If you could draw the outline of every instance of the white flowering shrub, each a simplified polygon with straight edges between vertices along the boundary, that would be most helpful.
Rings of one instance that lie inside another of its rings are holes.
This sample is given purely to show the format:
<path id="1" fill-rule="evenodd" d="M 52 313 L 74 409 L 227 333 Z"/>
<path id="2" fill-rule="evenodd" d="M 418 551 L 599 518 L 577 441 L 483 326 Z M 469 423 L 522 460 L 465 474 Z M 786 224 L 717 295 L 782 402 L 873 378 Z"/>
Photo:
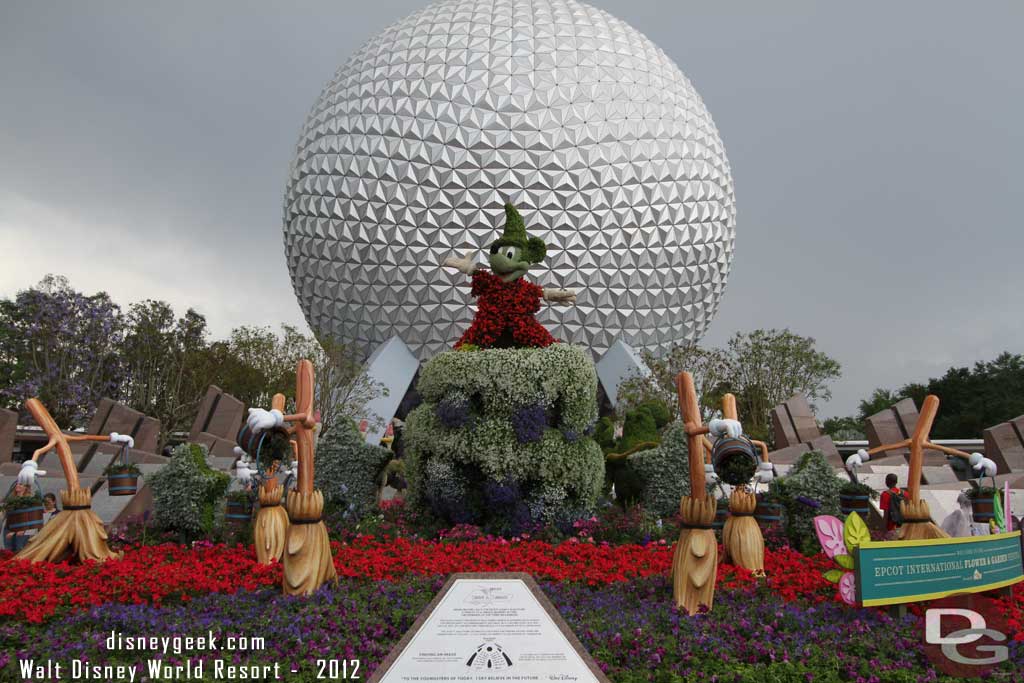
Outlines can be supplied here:
<path id="1" fill-rule="evenodd" d="M 408 415 L 403 435 L 410 504 L 428 507 L 451 523 L 479 523 L 496 533 L 513 533 L 531 523 L 557 521 L 592 510 L 603 484 L 604 455 L 591 436 L 597 419 L 597 377 L 592 361 L 582 349 L 562 343 L 545 348 L 451 351 L 436 357 L 423 366 L 417 388 L 424 402 Z"/>
<path id="2" fill-rule="evenodd" d="M 209 536 L 214 527 L 215 513 L 230 483 L 230 477 L 225 473 L 214 470 L 206 463 L 207 450 L 203 445 L 185 443 L 176 447 L 166 465 L 147 478 L 154 500 L 154 524 L 160 528 L 177 532 L 187 539 Z"/>
<path id="3" fill-rule="evenodd" d="M 818 515 L 841 516 L 839 497 L 844 480 L 836 475 L 833 468 L 820 451 L 811 451 L 804 454 L 786 476 L 771 482 L 770 492 L 783 505 L 786 534 L 792 546 L 805 552 L 815 552 L 819 549 L 812 519 Z"/>
<path id="4" fill-rule="evenodd" d="M 678 511 L 682 497 L 689 495 L 690 489 L 688 476 L 689 460 L 686 435 L 681 421 L 675 421 L 667 426 L 662 436 L 661 444 L 657 447 L 633 454 L 627 460 L 627 464 L 637 476 L 640 482 L 641 492 L 640 502 L 645 510 L 659 517 L 669 517 Z"/>
<path id="5" fill-rule="evenodd" d="M 342 418 L 318 442 L 315 459 L 314 486 L 321 491 L 327 504 L 337 510 L 341 510 L 346 517 L 358 519 L 372 511 L 375 506 L 379 480 L 383 470 L 394 454 L 386 448 L 367 444 L 353 421 Z"/>

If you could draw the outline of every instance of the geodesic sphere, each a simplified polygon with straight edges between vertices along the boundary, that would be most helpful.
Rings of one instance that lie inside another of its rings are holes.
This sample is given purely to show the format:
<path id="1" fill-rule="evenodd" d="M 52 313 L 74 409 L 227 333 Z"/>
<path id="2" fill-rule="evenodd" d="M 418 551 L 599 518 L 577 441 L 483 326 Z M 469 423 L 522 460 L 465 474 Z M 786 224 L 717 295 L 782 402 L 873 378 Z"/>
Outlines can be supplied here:
<path id="1" fill-rule="evenodd" d="M 585 345 L 599 356 L 619 337 L 632 346 L 656 351 L 700 339 L 717 309 L 731 263 L 735 231 L 733 182 L 721 139 L 699 95 L 673 62 L 643 35 L 601 10 L 570 0 L 444 0 L 405 18 L 368 41 L 339 69 L 314 106 L 301 134 L 285 197 L 284 230 L 287 263 L 303 313 L 315 331 L 362 347 L 366 353 L 397 333 L 422 360 L 450 347 L 470 324 L 474 310 L 466 275 L 440 266 L 446 256 L 472 251 L 481 265 L 504 224 L 503 202 L 517 205 L 530 233 L 546 240 L 549 255 L 528 277 L 542 286 L 576 288 L 576 306 L 544 305 L 538 316 L 556 338 Z"/>

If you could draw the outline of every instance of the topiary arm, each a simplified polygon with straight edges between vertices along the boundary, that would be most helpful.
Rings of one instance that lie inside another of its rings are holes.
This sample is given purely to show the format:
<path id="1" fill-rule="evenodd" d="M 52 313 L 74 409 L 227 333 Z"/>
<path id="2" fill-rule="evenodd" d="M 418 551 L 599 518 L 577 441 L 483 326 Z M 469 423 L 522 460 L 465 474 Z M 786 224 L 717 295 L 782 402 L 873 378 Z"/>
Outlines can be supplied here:
<path id="1" fill-rule="evenodd" d="M 550 303 L 574 304 L 576 300 L 576 293 L 575 289 L 554 288 L 543 288 L 543 298 Z"/>
<path id="2" fill-rule="evenodd" d="M 454 256 L 449 256 L 442 262 L 442 266 L 455 269 L 467 275 L 471 275 L 482 267 L 473 261 L 473 251 L 467 251 L 462 258 Z"/>

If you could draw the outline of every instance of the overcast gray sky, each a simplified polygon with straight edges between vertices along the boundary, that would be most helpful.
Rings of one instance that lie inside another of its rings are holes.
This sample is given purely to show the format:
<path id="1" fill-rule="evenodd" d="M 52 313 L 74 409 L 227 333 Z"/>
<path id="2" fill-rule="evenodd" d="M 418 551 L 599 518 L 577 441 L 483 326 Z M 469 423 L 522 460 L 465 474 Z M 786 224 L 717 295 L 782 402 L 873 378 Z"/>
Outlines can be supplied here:
<path id="1" fill-rule="evenodd" d="M 821 415 L 848 414 L 874 388 L 934 377 L 949 367 L 992 358 L 1002 350 L 1024 351 L 1024 233 L 1018 205 L 1024 153 L 1023 2 L 860 2 L 856 3 L 594 0 L 595 4 L 633 25 L 666 51 L 695 84 L 721 132 L 734 173 L 738 210 L 736 254 L 726 294 L 705 343 L 722 344 L 734 331 L 777 326 L 817 338 L 820 348 L 842 362 L 843 373 Z M 281 238 L 281 204 L 288 165 L 305 115 L 337 66 L 368 37 L 427 3 L 423 0 L 300 2 L 2 2 L 0 15 L 0 297 L 32 285 L 48 272 L 66 274 L 78 290 L 106 290 L 121 304 L 158 297 L 204 313 L 217 336 L 240 324 L 304 323 L 289 282 Z"/>

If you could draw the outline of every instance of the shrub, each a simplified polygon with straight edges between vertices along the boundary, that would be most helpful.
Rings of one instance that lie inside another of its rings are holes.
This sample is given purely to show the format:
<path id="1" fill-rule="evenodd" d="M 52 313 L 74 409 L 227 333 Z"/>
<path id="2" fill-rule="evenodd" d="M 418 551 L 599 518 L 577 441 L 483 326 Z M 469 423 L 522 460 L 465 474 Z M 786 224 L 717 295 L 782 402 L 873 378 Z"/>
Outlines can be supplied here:
<path id="1" fill-rule="evenodd" d="M 214 513 L 230 482 L 228 474 L 211 469 L 206 461 L 207 450 L 203 445 L 185 443 L 174 448 L 169 463 L 148 478 L 154 500 L 154 523 L 160 529 L 176 532 L 186 541 L 210 535 L 214 525 Z"/>
<path id="2" fill-rule="evenodd" d="M 676 421 L 665 430 L 659 447 L 638 452 L 627 459 L 628 467 L 639 477 L 641 490 L 639 500 L 646 511 L 661 517 L 669 517 L 678 511 L 681 498 L 690 494 L 690 486 L 688 477 L 689 459 L 686 435 L 681 421 Z"/>
<path id="3" fill-rule="evenodd" d="M 383 447 L 368 445 L 352 420 L 343 420 L 336 424 L 318 443 L 315 460 L 314 484 L 321 491 L 328 506 L 344 511 L 345 516 L 357 519 L 372 511 L 376 504 L 378 484 L 384 468 L 394 455 L 391 451 Z"/>
<path id="4" fill-rule="evenodd" d="M 793 547 L 816 552 L 818 547 L 812 519 L 818 515 L 840 516 L 839 496 L 843 483 L 820 451 L 811 451 L 803 455 L 787 476 L 772 482 L 770 492 L 784 505 L 786 533 Z"/>
<path id="5" fill-rule="evenodd" d="M 847 495 L 866 495 L 873 499 L 877 499 L 880 495 L 875 489 L 868 485 L 859 482 L 850 481 L 843 483 L 840 489 L 840 494 Z"/>
<path id="6" fill-rule="evenodd" d="M 417 388 L 424 402 L 408 415 L 404 432 L 409 505 L 429 510 L 450 523 L 479 525 L 490 533 L 515 534 L 535 522 L 556 523 L 568 521 L 593 509 L 604 478 L 603 453 L 591 435 L 597 421 L 597 377 L 589 356 L 578 347 L 557 344 L 543 348 L 443 352 L 423 366 Z"/>
<path id="7" fill-rule="evenodd" d="M 110 475 L 113 474 L 131 474 L 140 475 L 141 473 L 139 468 L 134 463 L 123 463 L 118 459 L 114 459 L 104 470 L 104 474 Z"/>

